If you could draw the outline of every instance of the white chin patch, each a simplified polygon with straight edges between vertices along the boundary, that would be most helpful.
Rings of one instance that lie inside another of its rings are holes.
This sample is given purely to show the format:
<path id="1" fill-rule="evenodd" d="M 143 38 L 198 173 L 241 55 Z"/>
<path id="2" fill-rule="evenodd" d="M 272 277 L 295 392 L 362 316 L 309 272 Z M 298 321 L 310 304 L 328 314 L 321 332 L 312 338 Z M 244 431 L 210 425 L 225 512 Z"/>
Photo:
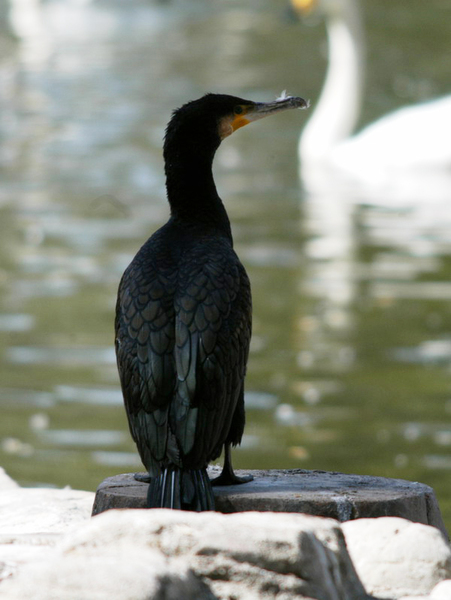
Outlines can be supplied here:
<path id="1" fill-rule="evenodd" d="M 222 140 L 229 136 L 233 133 L 232 120 L 231 118 L 224 117 L 221 121 L 219 125 L 218 131 L 220 139 Z"/>

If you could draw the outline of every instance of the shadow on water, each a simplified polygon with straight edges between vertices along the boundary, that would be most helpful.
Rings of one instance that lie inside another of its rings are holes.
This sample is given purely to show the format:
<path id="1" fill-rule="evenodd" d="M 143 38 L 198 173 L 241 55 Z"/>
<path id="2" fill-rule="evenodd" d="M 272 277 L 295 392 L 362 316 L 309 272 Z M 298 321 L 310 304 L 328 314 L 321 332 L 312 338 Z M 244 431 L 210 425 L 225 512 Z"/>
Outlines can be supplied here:
<path id="1" fill-rule="evenodd" d="M 93 490 L 104 477 L 140 468 L 123 411 L 114 358 L 112 325 L 117 285 L 122 272 L 143 240 L 167 218 L 161 151 L 162 137 L 171 109 L 207 91 L 227 92 L 256 99 L 271 99 L 283 89 L 316 99 L 324 74 L 324 27 L 287 22 L 282 1 L 186 2 L 47 0 L 10 1 L 10 13 L 1 13 L 0 52 L 0 172 L 0 464 L 24 485 L 66 485 Z M 449 490 L 451 462 L 451 310 L 449 209 L 440 184 L 438 197 L 424 203 L 430 184 L 414 190 L 418 201 L 388 206 L 332 185 L 328 189 L 303 191 L 298 179 L 296 146 L 306 113 L 290 113 L 241 131 L 222 146 L 215 163 L 217 185 L 231 215 L 236 247 L 251 277 L 254 297 L 254 331 L 247 383 L 248 422 L 242 446 L 235 454 L 238 468 L 312 468 L 404 478 L 426 482 L 436 489 L 449 529 L 451 525 Z M 441 59 L 449 31 L 449 9 L 433 1 L 425 22 L 422 3 L 412 0 L 407 11 L 402 0 L 379 0 L 366 7 L 370 64 L 362 124 L 401 105 L 444 93 L 448 63 Z"/>

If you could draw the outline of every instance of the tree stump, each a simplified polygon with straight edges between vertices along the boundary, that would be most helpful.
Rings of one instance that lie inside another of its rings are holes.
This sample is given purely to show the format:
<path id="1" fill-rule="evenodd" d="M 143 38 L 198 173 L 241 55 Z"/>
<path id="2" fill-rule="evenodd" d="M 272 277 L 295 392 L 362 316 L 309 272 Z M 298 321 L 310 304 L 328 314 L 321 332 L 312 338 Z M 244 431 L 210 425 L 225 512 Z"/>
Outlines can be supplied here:
<path id="1" fill-rule="evenodd" d="M 214 487 L 216 510 L 223 513 L 251 511 L 267 511 L 301 513 L 332 518 L 342 522 L 358 518 L 389 516 L 395 516 L 437 527 L 448 537 L 442 518 L 434 490 L 427 485 L 403 480 L 320 471 L 297 470 L 237 471 L 238 475 L 252 474 L 255 480 L 245 484 L 223 487 Z M 123 474 L 108 478 L 101 483 L 97 490 L 92 514 L 96 515 L 108 509 L 121 508 L 146 508 L 147 484 L 136 481 L 133 474 Z M 211 467 L 208 474 L 213 478 L 221 471 L 218 467 Z"/>

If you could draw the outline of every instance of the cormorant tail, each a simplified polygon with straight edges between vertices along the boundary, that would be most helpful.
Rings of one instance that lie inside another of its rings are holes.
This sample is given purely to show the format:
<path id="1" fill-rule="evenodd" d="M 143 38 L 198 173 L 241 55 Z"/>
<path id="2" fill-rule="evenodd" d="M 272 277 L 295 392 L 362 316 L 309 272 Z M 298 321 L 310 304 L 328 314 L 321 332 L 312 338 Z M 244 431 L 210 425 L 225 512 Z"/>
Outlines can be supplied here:
<path id="1" fill-rule="evenodd" d="M 169 508 L 182 510 L 201 511 L 215 510 L 213 491 L 210 480 L 207 474 L 206 468 L 195 470 L 185 470 L 172 465 L 163 470 L 159 476 L 151 479 L 148 490 L 147 499 L 147 508 Z"/>

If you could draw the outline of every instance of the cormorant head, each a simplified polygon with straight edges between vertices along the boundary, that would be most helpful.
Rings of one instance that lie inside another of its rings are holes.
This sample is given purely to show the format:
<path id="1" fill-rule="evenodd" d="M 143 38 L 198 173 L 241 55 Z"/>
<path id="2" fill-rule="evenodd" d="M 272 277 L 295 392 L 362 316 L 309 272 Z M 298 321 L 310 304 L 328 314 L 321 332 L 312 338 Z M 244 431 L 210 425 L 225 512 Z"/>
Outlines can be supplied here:
<path id="1" fill-rule="evenodd" d="M 278 99 L 272 102 L 260 103 L 233 96 L 220 94 L 208 94 L 198 99 L 190 102 L 174 111 L 166 130 L 165 145 L 165 157 L 169 159 L 169 153 L 173 154 L 184 149 L 190 152 L 213 154 L 223 139 L 231 134 L 237 129 L 255 120 L 292 108 L 305 108 L 309 105 L 304 99 L 297 97 L 289 97 L 284 94 Z"/>

